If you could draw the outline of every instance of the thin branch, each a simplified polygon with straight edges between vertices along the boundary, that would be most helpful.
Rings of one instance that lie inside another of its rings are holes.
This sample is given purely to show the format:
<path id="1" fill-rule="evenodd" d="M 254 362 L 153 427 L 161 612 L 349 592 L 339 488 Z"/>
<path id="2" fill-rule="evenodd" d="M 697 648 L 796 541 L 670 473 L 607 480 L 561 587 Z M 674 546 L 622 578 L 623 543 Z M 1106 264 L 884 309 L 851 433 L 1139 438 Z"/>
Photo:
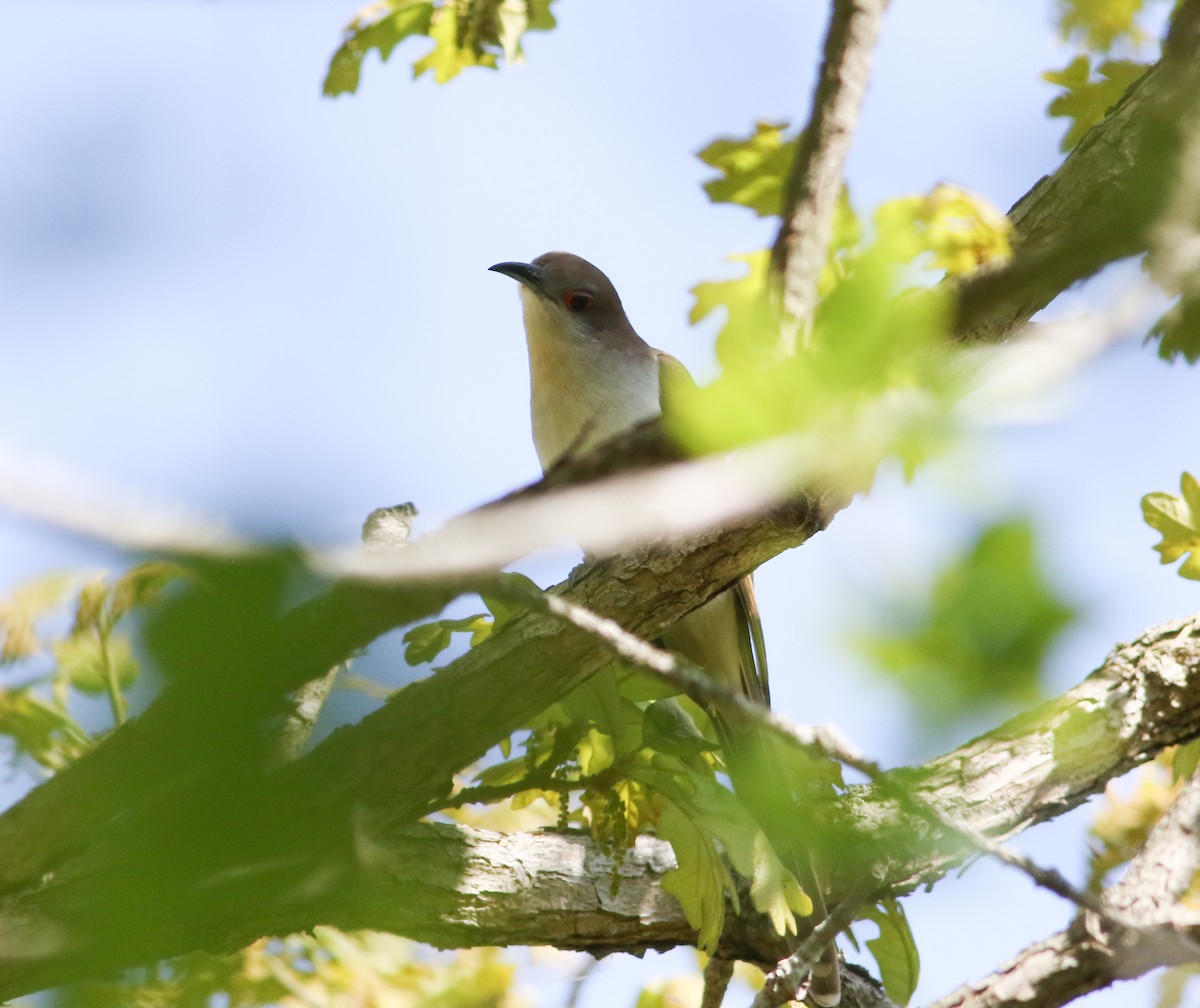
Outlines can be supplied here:
<path id="1" fill-rule="evenodd" d="M 710 957 L 704 968 L 703 975 L 703 992 L 699 1008 L 721 1008 L 727 990 L 733 975 L 735 964 L 734 960 L 713 955 Z"/>
<path id="2" fill-rule="evenodd" d="M 977 850 L 1025 873 L 1037 884 L 1119 926 L 1120 922 L 1109 907 L 1090 893 L 1072 886 L 1058 871 L 1041 867 L 1029 858 L 988 837 L 945 812 L 936 803 L 919 797 L 905 779 L 888 774 L 880 765 L 868 759 L 831 727 L 797 726 L 739 692 L 725 686 L 701 668 L 672 653 L 663 650 L 623 630 L 619 625 L 567 600 L 554 596 L 525 592 L 520 595 L 526 603 L 552 613 L 603 640 L 617 656 L 689 694 L 699 702 L 726 712 L 735 710 L 788 742 L 856 768 L 913 814 L 927 819 L 960 837 Z M 508 593 L 514 602 L 518 600 L 517 593 Z"/>
<path id="3" fill-rule="evenodd" d="M 810 974 L 812 966 L 820 957 L 824 949 L 855 920 L 868 895 L 868 887 L 861 887 L 859 891 L 831 908 L 827 917 L 802 940 L 793 952 L 766 975 L 763 987 L 754 998 L 751 1008 L 777 1008 L 797 999 Z"/>
<path id="4" fill-rule="evenodd" d="M 1200 772 L 1192 776 L 1155 827 L 1119 882 L 1106 891 L 1101 900 L 1107 911 L 1102 920 L 1089 911 L 1061 932 L 1031 946 L 995 973 L 962 987 L 934 1003 L 928 1008 L 1016 1008 L 1034 1003 L 1041 1008 L 1054 1008 L 1121 979 L 1135 978 L 1157 967 L 1195 961 L 1200 954 L 1195 915 L 1188 911 L 1181 922 L 1178 901 L 1191 886 L 1200 867 Z"/>
<path id="5" fill-rule="evenodd" d="M 872 55 L 888 0 L 834 0 L 810 121 L 800 139 L 788 187 L 783 222 L 773 250 L 773 266 L 783 281 L 784 307 L 790 323 L 784 326 L 781 350 L 785 356 L 795 352 L 798 333 L 808 328 L 816 308 L 818 283 L 832 235 L 834 216 L 845 164 L 868 83 Z"/>

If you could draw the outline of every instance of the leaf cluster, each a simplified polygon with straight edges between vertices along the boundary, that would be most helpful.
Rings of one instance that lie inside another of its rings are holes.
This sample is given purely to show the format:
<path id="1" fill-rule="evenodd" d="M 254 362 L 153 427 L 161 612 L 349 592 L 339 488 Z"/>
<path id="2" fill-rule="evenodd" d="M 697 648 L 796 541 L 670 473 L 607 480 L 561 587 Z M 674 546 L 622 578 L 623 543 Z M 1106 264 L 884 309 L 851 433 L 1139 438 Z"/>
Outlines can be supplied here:
<path id="1" fill-rule="evenodd" d="M 48 770 L 59 770 L 86 752 L 98 736 L 81 723 L 75 712 L 77 698 L 100 695 L 108 697 L 113 725 L 123 722 L 129 709 L 126 694 L 142 671 L 129 635 L 122 625 L 132 612 L 153 602 L 182 571 L 171 563 L 155 561 L 137 565 L 114 579 L 102 573 L 63 572 L 36 578 L 12 590 L 0 603 L 0 665 L 7 666 L 11 682 L 0 689 L 0 734 L 9 738 L 15 757 L 26 757 Z M 70 619 L 66 633 L 59 630 L 64 616 Z"/>
<path id="2" fill-rule="evenodd" d="M 469 67 L 496 68 L 502 59 L 511 64 L 523 61 L 523 35 L 528 31 L 548 31 L 556 24 L 549 7 L 553 0 L 379 0 L 361 9 L 346 28 L 341 46 L 334 52 L 322 89 L 329 98 L 355 92 L 359 86 L 363 60 L 373 50 L 386 62 L 398 45 L 410 37 L 427 37 L 434 45 L 412 65 L 414 79 L 430 71 L 438 84 L 445 84 Z"/>

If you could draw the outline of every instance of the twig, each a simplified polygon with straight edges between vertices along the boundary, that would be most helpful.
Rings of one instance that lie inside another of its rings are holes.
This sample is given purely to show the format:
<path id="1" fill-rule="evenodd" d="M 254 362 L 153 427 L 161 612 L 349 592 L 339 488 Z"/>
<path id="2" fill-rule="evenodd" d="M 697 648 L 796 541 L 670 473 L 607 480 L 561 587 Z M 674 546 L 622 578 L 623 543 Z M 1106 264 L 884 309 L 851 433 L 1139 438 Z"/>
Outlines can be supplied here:
<path id="1" fill-rule="evenodd" d="M 810 121 L 801 136 L 788 187 L 784 219 L 773 250 L 773 266 L 783 281 L 784 307 L 789 322 L 783 327 L 781 351 L 787 356 L 795 351 L 798 333 L 809 327 L 816 306 L 818 282 L 832 234 L 834 216 L 845 164 L 869 78 L 872 54 L 889 0 L 834 0 Z"/>
<path id="2" fill-rule="evenodd" d="M 1195 774 L 1181 791 L 1131 862 L 1123 878 L 1102 895 L 1109 927 L 1098 929 L 1096 917 L 1088 913 L 1066 929 L 1030 946 L 991 975 L 965 985 L 932 1004 L 928 1008 L 1021 1008 L 1030 1004 L 1053 1008 L 1118 980 L 1136 977 L 1156 967 L 1195 961 L 1200 950 L 1192 917 L 1178 922 L 1178 900 L 1189 888 L 1200 865 L 1200 774 Z M 1113 911 L 1120 913 L 1113 923 Z"/>
<path id="3" fill-rule="evenodd" d="M 801 988 L 808 978 L 813 964 L 832 941 L 853 922 L 867 894 L 865 885 L 861 891 L 841 901 L 831 909 L 827 917 L 805 937 L 792 954 L 782 961 L 766 975 L 763 986 L 752 1001 L 752 1008 L 778 1008 L 796 999 Z"/>
<path id="4" fill-rule="evenodd" d="M 700 1008 L 721 1008 L 723 1000 L 734 971 L 735 964 L 733 960 L 713 955 L 706 964 L 703 973 L 704 985 Z"/>

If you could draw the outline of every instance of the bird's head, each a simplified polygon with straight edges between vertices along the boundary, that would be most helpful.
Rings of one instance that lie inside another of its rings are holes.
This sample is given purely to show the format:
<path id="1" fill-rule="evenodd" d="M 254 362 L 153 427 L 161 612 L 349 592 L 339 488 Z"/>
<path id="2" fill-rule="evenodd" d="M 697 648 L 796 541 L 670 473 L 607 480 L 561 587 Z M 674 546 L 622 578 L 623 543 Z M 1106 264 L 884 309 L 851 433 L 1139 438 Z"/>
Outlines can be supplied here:
<path id="1" fill-rule="evenodd" d="M 530 263 L 504 262 L 493 265 L 489 269 L 517 280 L 522 286 L 521 293 L 526 312 L 543 313 L 563 327 L 584 334 L 620 332 L 628 328 L 628 321 L 615 287 L 603 272 L 581 257 L 561 251 L 552 251 L 539 256 Z"/>

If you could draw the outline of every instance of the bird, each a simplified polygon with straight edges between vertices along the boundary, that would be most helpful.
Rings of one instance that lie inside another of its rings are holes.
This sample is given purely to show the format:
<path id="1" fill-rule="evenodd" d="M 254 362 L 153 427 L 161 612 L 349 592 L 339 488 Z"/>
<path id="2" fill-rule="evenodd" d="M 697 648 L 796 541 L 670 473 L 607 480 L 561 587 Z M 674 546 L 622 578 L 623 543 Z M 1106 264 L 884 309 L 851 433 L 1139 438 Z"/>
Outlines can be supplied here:
<path id="1" fill-rule="evenodd" d="M 546 474 L 566 459 L 583 454 L 662 413 L 663 391 L 688 373 L 677 359 L 645 343 L 630 323 L 614 284 L 601 270 L 583 258 L 567 252 L 550 251 L 528 262 L 500 262 L 489 269 L 518 281 L 530 368 L 532 434 L 539 463 Z M 747 576 L 682 618 L 662 635 L 663 644 L 703 668 L 726 686 L 768 706 L 770 695 L 763 633 L 751 574 Z M 814 966 L 808 996 L 821 1008 L 831 1008 L 840 1001 L 839 958 L 832 943 Z M 821 892 L 806 854 L 799 869 L 819 920 L 825 913 Z"/>

